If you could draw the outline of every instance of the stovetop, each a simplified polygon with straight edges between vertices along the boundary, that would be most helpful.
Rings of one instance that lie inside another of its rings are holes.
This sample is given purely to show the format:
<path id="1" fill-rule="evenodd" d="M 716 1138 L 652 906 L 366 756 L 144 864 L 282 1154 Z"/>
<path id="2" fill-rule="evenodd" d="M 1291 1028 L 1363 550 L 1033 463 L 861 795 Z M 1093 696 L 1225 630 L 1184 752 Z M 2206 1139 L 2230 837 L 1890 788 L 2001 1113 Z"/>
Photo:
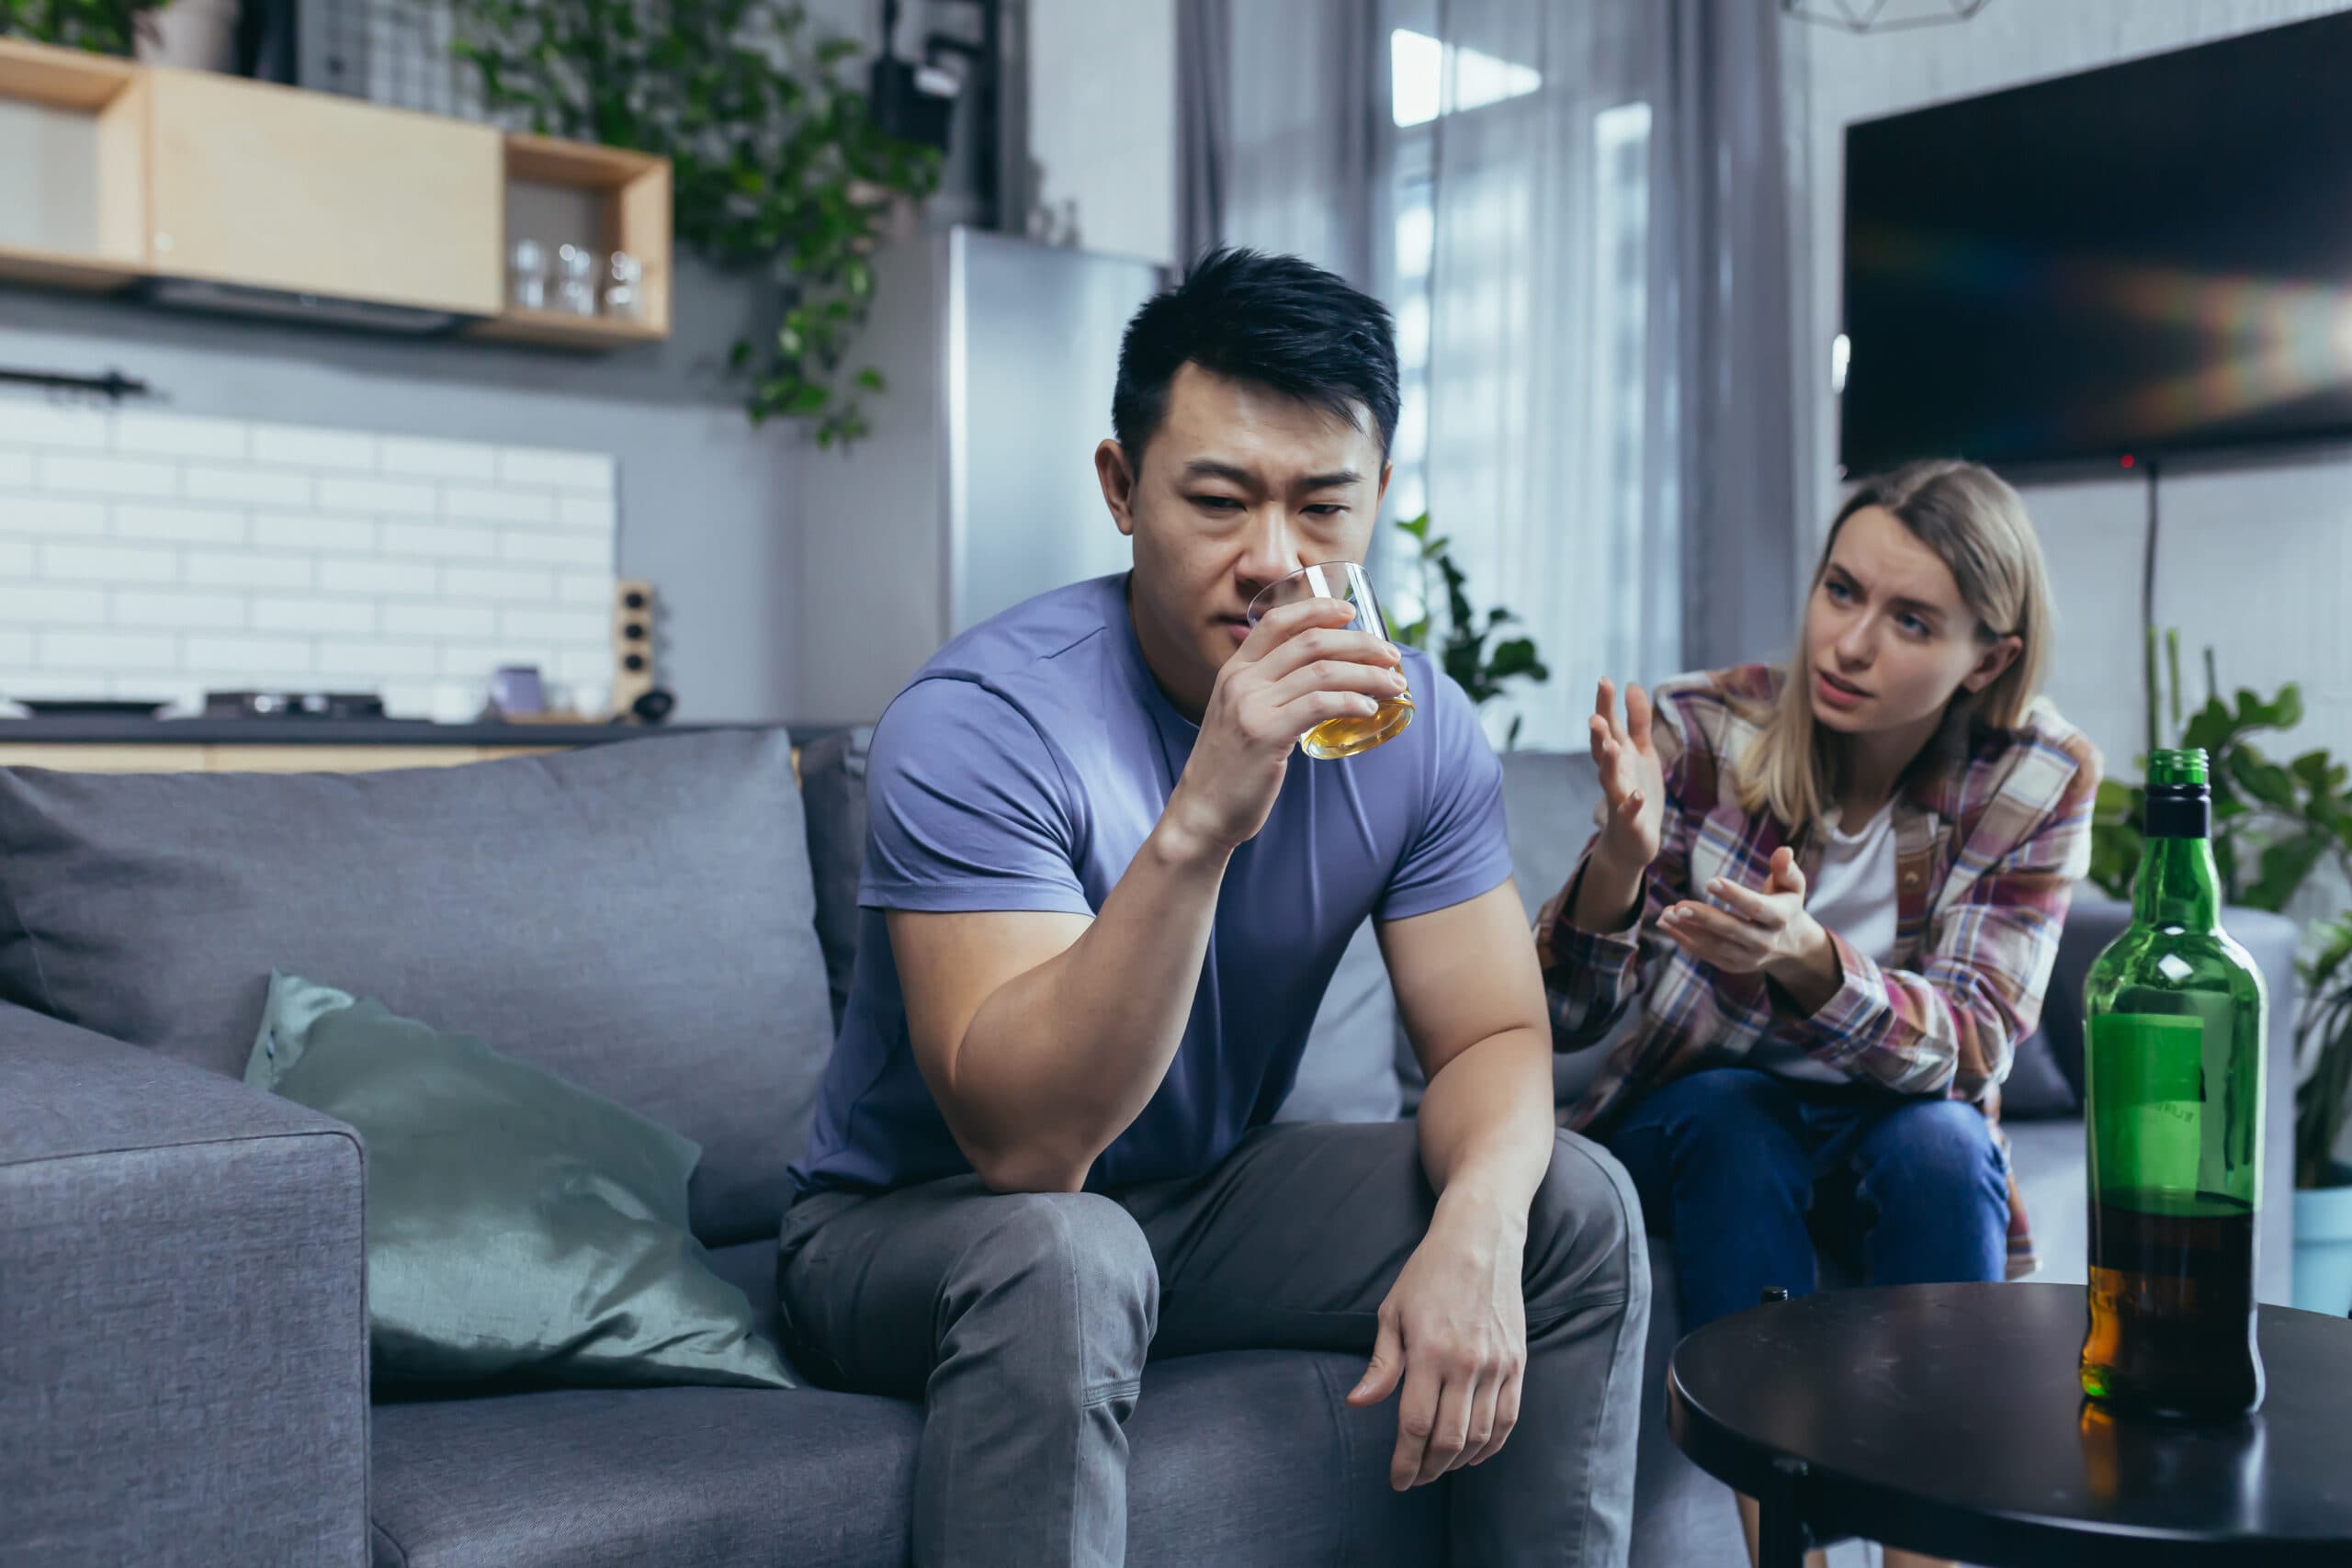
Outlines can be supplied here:
<path id="1" fill-rule="evenodd" d="M 252 691 L 207 691 L 201 716 L 211 718 L 385 719 L 383 700 L 376 694 L 271 690 Z"/>

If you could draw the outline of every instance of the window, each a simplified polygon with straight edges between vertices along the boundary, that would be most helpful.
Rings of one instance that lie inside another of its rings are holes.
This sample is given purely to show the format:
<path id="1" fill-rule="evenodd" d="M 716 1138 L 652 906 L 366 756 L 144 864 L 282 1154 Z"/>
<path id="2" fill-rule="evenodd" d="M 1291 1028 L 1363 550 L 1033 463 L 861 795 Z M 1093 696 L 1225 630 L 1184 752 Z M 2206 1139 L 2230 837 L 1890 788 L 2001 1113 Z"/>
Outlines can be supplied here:
<path id="1" fill-rule="evenodd" d="M 1598 675 L 1653 677 L 1679 651 L 1679 575 L 1670 464 L 1653 478 L 1651 454 L 1674 433 L 1652 426 L 1673 414 L 1652 369 L 1652 110 L 1647 103 L 1547 91 L 1540 69 L 1401 28 L 1391 35 L 1393 145 L 1385 289 L 1396 316 L 1401 402 L 1387 516 L 1393 521 L 1432 510 L 1480 607 L 1500 602 L 1520 616 L 1554 675 L 1521 703 L 1496 702 L 1485 716 L 1497 740 L 1521 714 L 1521 745 L 1570 748 L 1582 742 L 1570 693 L 1589 691 Z M 1408 623 L 1427 613 L 1404 566 L 1408 544 L 1386 526 L 1375 558 L 1395 618 Z"/>
<path id="2" fill-rule="evenodd" d="M 1600 575 L 1619 600 L 1615 605 L 1587 605 L 1601 630 L 1594 649 L 1606 673 L 1650 667 L 1657 640 L 1657 620 L 1679 601 L 1679 586 L 1660 594 L 1654 563 L 1678 558 L 1677 540 L 1645 536 L 1647 482 L 1649 193 L 1651 110 L 1647 103 L 1634 102 L 1601 109 L 1593 121 L 1592 340 L 1587 407 L 1595 424 L 1597 525 L 1605 533 L 1611 571 Z M 1673 531 L 1678 510 L 1668 503 L 1659 508 L 1653 529 Z M 1585 672 L 1573 667 L 1560 671 L 1574 680 Z M 1673 485 L 1671 465 L 1665 482 Z"/>
<path id="3" fill-rule="evenodd" d="M 1447 113 L 1473 110 L 1539 90 L 1543 78 L 1535 69 L 1463 46 L 1451 46 L 1421 32 L 1400 28 L 1391 34 L 1392 121 L 1400 129 L 1426 124 Z"/>

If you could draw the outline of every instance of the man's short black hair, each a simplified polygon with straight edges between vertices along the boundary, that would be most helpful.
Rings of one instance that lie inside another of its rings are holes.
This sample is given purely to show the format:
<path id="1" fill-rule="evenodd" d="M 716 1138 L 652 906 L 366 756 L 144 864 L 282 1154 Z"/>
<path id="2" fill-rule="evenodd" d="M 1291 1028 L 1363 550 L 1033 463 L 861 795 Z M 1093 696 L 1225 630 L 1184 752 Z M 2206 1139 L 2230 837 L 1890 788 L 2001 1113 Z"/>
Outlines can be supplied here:
<path id="1" fill-rule="evenodd" d="M 1220 246 L 1200 256 L 1180 283 L 1150 299 L 1131 320 L 1124 338 L 1113 407 L 1114 431 L 1133 471 L 1140 472 L 1143 449 L 1164 416 L 1170 383 L 1186 362 L 1231 379 L 1255 382 L 1356 423 L 1359 404 L 1371 412 L 1385 461 L 1399 414 L 1398 370 L 1391 316 L 1383 305 L 1330 273 L 1295 257 Z"/>

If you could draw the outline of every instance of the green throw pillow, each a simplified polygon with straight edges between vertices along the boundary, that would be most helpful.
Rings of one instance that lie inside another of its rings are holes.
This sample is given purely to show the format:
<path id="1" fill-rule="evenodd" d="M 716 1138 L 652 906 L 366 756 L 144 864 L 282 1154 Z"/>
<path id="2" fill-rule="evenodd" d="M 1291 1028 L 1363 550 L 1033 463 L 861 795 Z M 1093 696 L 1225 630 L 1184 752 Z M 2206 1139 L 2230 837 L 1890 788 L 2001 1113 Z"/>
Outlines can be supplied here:
<path id="1" fill-rule="evenodd" d="M 513 1376 L 577 1384 L 719 1384 L 794 1387 L 776 1348 L 758 1337 L 746 1294 L 716 1276 L 688 1228 L 687 1187 L 700 1147 L 630 1110 L 490 1049 L 475 1037 L 445 1032 L 326 986 L 275 972 L 245 1081 L 350 1123 L 367 1149 L 366 1249 L 373 1371 L 378 1383 L 473 1381 Z"/>

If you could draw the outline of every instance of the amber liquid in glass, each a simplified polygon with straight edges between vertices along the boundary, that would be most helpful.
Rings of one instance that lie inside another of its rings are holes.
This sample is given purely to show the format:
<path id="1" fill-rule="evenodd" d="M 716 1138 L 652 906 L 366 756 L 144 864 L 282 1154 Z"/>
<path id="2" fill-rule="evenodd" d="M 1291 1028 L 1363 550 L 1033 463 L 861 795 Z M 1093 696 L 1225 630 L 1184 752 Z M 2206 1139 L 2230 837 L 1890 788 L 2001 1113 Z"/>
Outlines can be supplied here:
<path id="1" fill-rule="evenodd" d="M 1350 757 L 1370 750 L 1399 734 L 1413 718 L 1414 705 L 1408 694 L 1383 700 L 1373 716 L 1342 716 L 1326 721 L 1308 732 L 1298 744 L 1308 756 L 1323 760 L 1336 760 Z"/>

